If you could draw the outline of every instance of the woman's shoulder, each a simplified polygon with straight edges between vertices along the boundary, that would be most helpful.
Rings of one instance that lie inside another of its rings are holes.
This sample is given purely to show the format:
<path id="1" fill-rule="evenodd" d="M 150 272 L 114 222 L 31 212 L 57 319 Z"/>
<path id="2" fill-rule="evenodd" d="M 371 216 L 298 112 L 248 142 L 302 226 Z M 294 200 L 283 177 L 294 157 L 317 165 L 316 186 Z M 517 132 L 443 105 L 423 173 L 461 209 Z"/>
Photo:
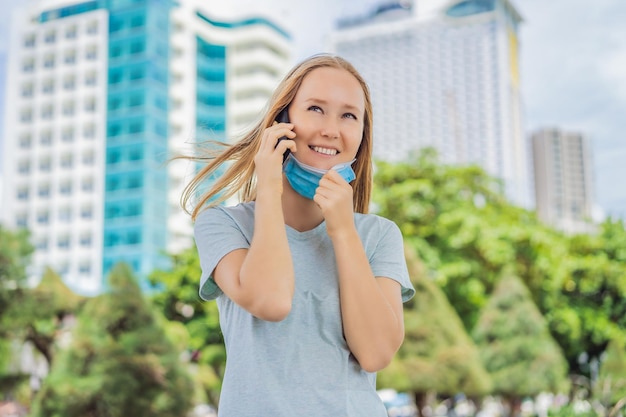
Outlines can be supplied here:
<path id="1" fill-rule="evenodd" d="M 371 233 L 383 233 L 391 229 L 400 230 L 394 221 L 379 215 L 370 213 L 366 214 L 359 213 L 355 213 L 355 223 L 358 230 L 363 231 L 368 231 Z"/>
<path id="2" fill-rule="evenodd" d="M 239 203 L 235 205 L 228 206 L 224 205 L 215 206 L 207 208 L 198 214 L 195 221 L 197 223 L 212 222 L 220 219 L 229 218 L 236 221 L 243 221 L 254 217 L 254 202 L 246 202 L 244 203 Z"/>

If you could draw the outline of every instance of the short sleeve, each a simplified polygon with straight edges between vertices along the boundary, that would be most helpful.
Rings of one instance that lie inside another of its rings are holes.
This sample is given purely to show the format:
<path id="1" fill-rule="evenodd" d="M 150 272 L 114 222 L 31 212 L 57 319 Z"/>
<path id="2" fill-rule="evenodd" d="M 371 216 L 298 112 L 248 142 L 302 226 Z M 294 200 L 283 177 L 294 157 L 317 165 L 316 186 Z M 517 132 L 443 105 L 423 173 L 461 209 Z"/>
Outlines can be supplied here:
<path id="1" fill-rule="evenodd" d="M 202 299 L 207 300 L 212 300 L 220 296 L 222 292 L 212 276 L 214 269 L 222 258 L 229 253 L 236 249 L 249 248 L 250 244 L 248 240 L 238 224 L 224 209 L 218 207 L 205 210 L 197 217 L 194 226 L 194 236 L 202 270 L 201 275 L 199 294 Z"/>
<path id="2" fill-rule="evenodd" d="M 398 282 L 401 286 L 403 303 L 414 297 L 415 290 L 410 280 L 404 253 L 404 245 L 401 232 L 394 222 L 387 220 L 382 234 L 374 252 L 370 257 L 370 263 L 374 276 L 390 278 Z"/>

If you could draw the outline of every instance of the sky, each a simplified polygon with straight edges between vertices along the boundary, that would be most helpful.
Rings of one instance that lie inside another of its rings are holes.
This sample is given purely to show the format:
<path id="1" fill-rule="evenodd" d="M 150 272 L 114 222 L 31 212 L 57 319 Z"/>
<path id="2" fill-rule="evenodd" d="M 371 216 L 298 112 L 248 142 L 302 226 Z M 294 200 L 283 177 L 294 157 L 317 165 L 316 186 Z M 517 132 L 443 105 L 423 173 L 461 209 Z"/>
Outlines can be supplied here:
<path id="1" fill-rule="evenodd" d="M 511 0 L 524 19 L 519 29 L 520 63 L 525 129 L 529 133 L 541 127 L 555 127 L 568 131 L 581 132 L 590 139 L 593 151 L 595 196 L 599 215 L 626 218 L 626 186 L 623 182 L 626 178 L 626 24 L 626 1 L 622 0 Z M 332 28 L 336 18 L 343 15 L 361 15 L 386 0 L 322 0 L 303 2 L 288 0 L 231 0 L 227 1 L 205 0 L 218 6 L 226 4 L 253 13 L 261 8 L 275 10 L 275 22 L 291 30 L 296 45 L 295 58 L 302 58 L 325 49 L 325 36 Z M 8 19 L 14 6 L 27 0 L 0 0 L 0 10 L 5 11 L 0 17 L 0 126 L 4 110 L 5 68 L 8 41 Z M 417 0 L 419 8 L 419 1 L 442 1 L 438 0 Z"/>

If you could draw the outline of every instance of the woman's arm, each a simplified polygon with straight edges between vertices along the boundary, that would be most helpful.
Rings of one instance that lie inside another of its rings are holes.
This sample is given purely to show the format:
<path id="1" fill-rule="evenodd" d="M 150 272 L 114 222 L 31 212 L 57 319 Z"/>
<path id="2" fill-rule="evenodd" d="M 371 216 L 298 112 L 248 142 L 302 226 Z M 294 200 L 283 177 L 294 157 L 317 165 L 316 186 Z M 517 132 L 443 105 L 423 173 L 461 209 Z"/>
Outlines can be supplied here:
<path id="1" fill-rule="evenodd" d="M 374 277 L 357 231 L 354 227 L 352 231 L 332 237 L 338 267 L 341 310 L 346 340 L 352 352 L 364 370 L 374 372 L 382 369 L 387 366 L 401 345 L 404 338 L 403 310 L 400 284 L 394 280 L 382 277 Z"/>
<path id="2" fill-rule="evenodd" d="M 286 233 L 281 199 L 282 193 L 282 154 L 287 147 L 295 151 L 295 143 L 291 141 L 283 141 L 275 148 L 277 138 L 286 135 L 291 138 L 295 134 L 284 123 L 266 129 L 260 148 L 255 158 L 257 181 L 257 196 L 255 207 L 254 234 L 249 248 L 232 251 L 221 259 L 214 270 L 213 277 L 223 292 L 236 303 L 258 318 L 270 321 L 280 321 L 290 313 L 294 291 L 294 270 Z"/>
<path id="3" fill-rule="evenodd" d="M 352 189 L 339 174 L 331 170 L 322 179 L 314 199 L 322 209 L 326 222 L 327 232 L 333 244 L 338 270 L 341 311 L 345 337 L 350 349 L 365 371 L 375 372 L 387 366 L 400 346 L 404 338 L 403 310 L 400 284 L 392 279 L 374 276 L 354 222 L 352 203 Z"/>

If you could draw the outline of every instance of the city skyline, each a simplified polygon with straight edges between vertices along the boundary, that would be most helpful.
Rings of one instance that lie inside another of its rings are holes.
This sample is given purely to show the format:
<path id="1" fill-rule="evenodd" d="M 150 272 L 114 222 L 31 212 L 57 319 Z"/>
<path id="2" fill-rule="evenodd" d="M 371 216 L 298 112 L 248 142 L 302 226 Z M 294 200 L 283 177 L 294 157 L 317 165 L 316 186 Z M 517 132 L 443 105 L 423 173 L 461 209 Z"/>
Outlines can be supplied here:
<path id="1" fill-rule="evenodd" d="M 520 29 L 521 77 L 525 119 L 525 134 L 530 135 L 536 128 L 551 127 L 579 131 L 588 136 L 592 144 L 595 175 L 596 201 L 605 214 L 626 218 L 626 188 L 615 189 L 612 184 L 615 178 L 626 176 L 626 166 L 620 162 L 626 155 L 626 143 L 621 143 L 623 109 L 626 109 L 626 71 L 626 28 L 620 23 L 626 15 L 626 5 L 618 0 L 599 0 L 591 8 L 580 0 L 571 1 L 559 0 L 547 3 L 536 0 L 519 0 L 513 2 L 525 20 Z M 295 43 L 294 57 L 298 59 L 326 49 L 324 38 L 338 16 L 365 14 L 381 1 L 355 0 L 340 2 L 325 0 L 315 3 L 294 5 L 285 0 L 271 0 L 264 3 L 242 0 L 237 3 L 251 13 L 274 11 L 277 23 L 285 25 L 292 31 Z M 0 113 L 4 113 L 4 100 L 6 76 L 5 67 L 8 42 L 8 14 L 3 15 L 0 33 Z M 18 0 L 0 0 L 5 10 L 10 11 L 18 4 Z M 225 10 L 226 15 L 234 11 Z"/>

